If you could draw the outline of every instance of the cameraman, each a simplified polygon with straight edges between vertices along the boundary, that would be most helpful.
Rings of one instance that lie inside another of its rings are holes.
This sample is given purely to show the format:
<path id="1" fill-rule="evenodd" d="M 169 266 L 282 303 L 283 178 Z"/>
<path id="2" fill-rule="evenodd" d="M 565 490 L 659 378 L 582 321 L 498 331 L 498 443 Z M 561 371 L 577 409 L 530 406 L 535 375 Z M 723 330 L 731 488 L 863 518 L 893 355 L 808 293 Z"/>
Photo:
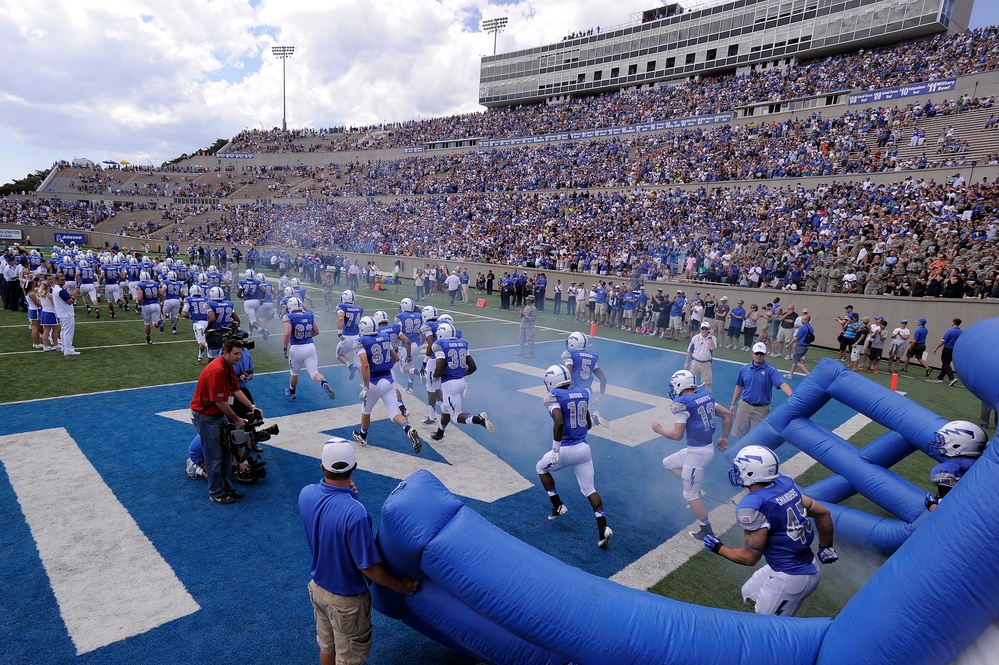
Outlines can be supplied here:
<path id="1" fill-rule="evenodd" d="M 201 437 L 209 483 L 210 500 L 217 503 L 230 504 L 244 495 L 232 486 L 232 470 L 227 455 L 223 449 L 220 436 L 220 428 L 230 422 L 241 428 L 246 422 L 233 411 L 232 405 L 237 402 L 262 415 L 252 402 L 239 388 L 234 367 L 240 362 L 243 352 L 242 340 L 228 339 L 222 344 L 221 355 L 213 359 L 200 374 L 190 406 L 193 424 Z"/>

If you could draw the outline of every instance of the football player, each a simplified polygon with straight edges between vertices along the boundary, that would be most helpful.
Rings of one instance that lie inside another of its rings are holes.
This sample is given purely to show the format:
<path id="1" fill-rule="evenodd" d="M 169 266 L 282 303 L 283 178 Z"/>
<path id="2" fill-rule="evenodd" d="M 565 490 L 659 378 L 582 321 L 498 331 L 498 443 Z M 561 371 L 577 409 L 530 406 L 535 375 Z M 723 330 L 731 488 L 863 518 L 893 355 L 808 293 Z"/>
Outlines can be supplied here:
<path id="1" fill-rule="evenodd" d="M 355 350 L 355 342 L 358 335 L 358 324 L 363 315 L 363 308 L 355 304 L 355 295 L 353 290 L 347 289 L 341 293 L 341 302 L 338 306 L 338 320 L 337 327 L 340 340 L 336 348 L 337 357 L 339 361 L 348 367 L 349 371 L 348 380 L 352 380 L 357 372 L 357 365 L 359 358 Z M 352 354 L 352 358 L 348 358 L 348 353 Z"/>
<path id="2" fill-rule="evenodd" d="M 244 279 L 238 281 L 238 296 L 244 300 L 244 310 L 248 323 L 247 333 L 252 337 L 254 331 L 257 327 L 258 313 L 261 300 L 260 287 L 260 283 L 251 269 L 247 269 L 244 274 Z"/>
<path id="3" fill-rule="evenodd" d="M 412 395 L 414 383 L 413 377 L 415 373 L 413 367 L 413 347 L 419 348 L 422 341 L 420 331 L 423 323 L 422 312 L 417 312 L 413 299 L 407 297 L 400 300 L 400 312 L 395 317 L 395 321 L 400 327 L 401 331 L 410 342 L 409 346 L 401 347 L 399 367 L 407 377 L 407 391 Z"/>
<path id="4" fill-rule="evenodd" d="M 260 304 L 258 310 L 257 325 L 265 342 L 269 337 L 269 332 L 268 323 L 274 316 L 274 293 L 273 286 L 263 273 L 258 273 L 257 278 L 259 285 Z"/>
<path id="5" fill-rule="evenodd" d="M 291 297 L 287 303 L 289 312 L 284 316 L 284 332 L 283 349 L 284 357 L 289 360 L 290 375 L 289 386 L 284 393 L 294 401 L 295 397 L 299 371 L 304 366 L 312 378 L 319 383 L 331 400 L 335 398 L 334 392 L 322 373 L 318 369 L 318 357 L 313 338 L 319 335 L 320 331 L 312 312 L 304 311 L 304 305 L 298 297 Z"/>
<path id="6" fill-rule="evenodd" d="M 208 319 L 206 329 L 206 336 L 209 331 L 229 328 L 232 323 L 239 324 L 240 320 L 235 311 L 234 304 L 225 298 L 224 292 L 221 286 L 214 286 L 209 289 L 208 296 L 209 302 Z M 221 350 L 208 348 L 208 358 L 215 358 Z"/>
<path id="7" fill-rule="evenodd" d="M 422 451 L 422 442 L 417 431 L 411 426 L 405 414 L 398 409 L 398 391 L 392 375 L 392 368 L 398 361 L 398 355 L 393 347 L 390 334 L 383 327 L 380 332 L 375 317 L 366 316 L 361 318 L 358 324 L 359 334 L 354 342 L 354 353 L 358 357 L 363 386 L 359 396 L 361 404 L 361 417 L 360 430 L 353 430 L 353 438 L 362 445 L 367 445 L 367 434 L 370 424 L 370 415 L 375 405 L 380 401 L 384 404 L 391 420 L 403 428 L 413 447 L 414 452 L 418 454 Z"/>
<path id="8" fill-rule="evenodd" d="M 151 345 L 151 327 L 159 327 L 160 332 L 164 331 L 161 308 L 159 299 L 163 294 L 163 289 L 159 283 L 152 280 L 149 273 L 141 270 L 137 287 L 137 306 L 141 306 L 141 310 L 144 326 L 146 343 Z"/>
<path id="9" fill-rule="evenodd" d="M 572 377 L 571 388 L 583 387 L 588 389 L 592 393 L 592 386 L 594 375 L 599 379 L 600 385 L 599 393 L 593 398 L 593 407 L 599 406 L 605 396 L 607 382 L 605 374 L 598 365 L 599 355 L 588 349 L 588 337 L 581 332 L 572 332 L 566 340 L 566 348 L 561 357 L 562 363 L 569 371 Z M 590 413 L 594 423 L 607 427 L 606 422 L 600 417 L 599 412 L 594 409 Z"/>
<path id="10" fill-rule="evenodd" d="M 444 436 L 444 431 L 453 418 L 461 424 L 471 423 L 485 428 L 490 433 L 495 433 L 495 426 L 489 421 L 485 410 L 474 416 L 462 410 L 462 397 L 466 386 L 464 378 L 477 370 L 472 356 L 468 352 L 468 342 L 457 337 L 455 328 L 450 323 L 440 323 L 436 328 L 432 345 L 435 362 L 433 377 L 439 384 L 439 388 L 442 399 L 442 414 L 439 428 L 431 436 L 431 440 L 440 441 Z"/>
<path id="11" fill-rule="evenodd" d="M 163 302 L 162 309 L 164 319 L 170 318 L 172 326 L 171 333 L 175 335 L 177 332 L 177 325 L 182 305 L 182 300 L 184 285 L 179 279 L 175 271 L 171 270 L 166 273 L 166 278 L 162 283 Z"/>
<path id="12" fill-rule="evenodd" d="M 395 366 L 401 364 L 401 358 L 404 353 L 408 357 L 411 350 L 411 343 L 409 339 L 401 330 L 401 324 L 394 322 L 390 324 L 388 321 L 386 312 L 380 310 L 373 313 L 372 318 L 375 320 L 379 335 L 388 335 L 391 342 L 392 349 L 400 360 L 393 364 L 393 372 Z M 408 416 L 407 409 L 401 395 L 401 391 L 396 384 L 396 391 L 398 406 L 399 410 L 403 416 Z M 359 359 L 362 355 L 358 353 Z"/>
<path id="13" fill-rule="evenodd" d="M 706 534 L 703 540 L 706 549 L 740 565 L 755 566 L 762 556 L 767 564 L 758 569 L 742 587 L 743 601 L 753 606 L 757 614 L 794 616 L 805 598 L 817 588 L 821 577 L 811 546 L 815 536 L 810 518 L 814 520 L 819 542 L 818 557 L 822 564 L 831 564 L 839 559 L 833 545 L 833 519 L 828 509 L 802 492 L 790 478 L 779 473 L 779 460 L 773 451 L 763 446 L 751 445 L 742 449 L 734 461 L 728 477 L 734 486 L 749 488 L 749 494 L 740 501 L 736 509 L 737 521 L 744 531 L 744 541 L 740 548 L 726 547 L 714 534 Z"/>
<path id="14" fill-rule="evenodd" d="M 123 278 L 123 273 L 120 266 L 120 259 L 115 257 L 102 266 L 101 279 L 104 286 L 105 299 L 107 303 L 110 315 L 112 319 L 116 318 L 115 306 L 116 302 L 124 311 L 125 305 L 121 285 L 120 283 Z"/>
<path id="15" fill-rule="evenodd" d="M 95 264 L 86 259 L 81 259 L 79 263 L 78 274 L 80 291 L 87 309 L 87 313 L 90 314 L 93 308 L 96 312 L 96 318 L 100 319 L 99 308 L 99 303 L 96 285 L 97 273 L 95 269 Z"/>
<path id="16" fill-rule="evenodd" d="M 951 421 L 936 431 L 933 439 L 928 446 L 930 454 L 945 457 L 944 461 L 934 466 L 930 473 L 931 481 L 937 488 L 936 492 L 932 491 L 927 493 L 924 502 L 928 510 L 933 511 L 937 505 L 967 472 L 984 451 L 988 441 L 987 435 L 982 428 L 968 421 Z"/>
<path id="17" fill-rule="evenodd" d="M 423 363 L 420 373 L 427 391 L 428 411 L 428 417 L 422 423 L 429 426 L 436 423 L 436 405 L 442 399 L 440 380 L 434 376 L 434 367 L 428 367 L 434 355 L 432 347 L 435 340 L 435 334 L 439 325 L 438 318 L 439 314 L 436 307 L 428 305 L 422 309 L 421 316 L 423 322 L 420 331 L 424 346 Z"/>
<path id="18" fill-rule="evenodd" d="M 701 489 L 706 469 L 714 457 L 713 439 L 717 426 L 717 416 L 722 418 L 722 432 L 717 444 L 719 450 L 726 451 L 732 423 L 732 412 L 716 403 L 711 393 L 698 389 L 695 376 L 689 370 L 679 370 L 671 376 L 669 396 L 673 401 L 671 407 L 674 423 L 673 430 L 665 430 L 659 422 L 652 422 L 651 427 L 654 432 L 671 440 L 680 441 L 686 436 L 687 444 L 685 448 L 663 459 L 663 466 L 683 481 L 683 496 L 699 524 L 699 530 L 689 534 L 696 540 L 703 540 L 705 536 L 713 534 L 706 509 L 701 498 Z"/>
<path id="19" fill-rule="evenodd" d="M 582 494 L 587 498 L 594 512 L 598 529 L 598 547 L 605 549 L 614 532 L 608 527 L 602 500 L 594 485 L 594 472 L 590 447 L 586 440 L 587 432 L 593 425 L 588 409 L 590 392 L 586 387 L 571 388 L 571 372 L 563 365 L 552 365 L 546 370 L 544 382 L 548 391 L 544 403 L 553 420 L 552 447 L 537 463 L 536 470 L 552 504 L 552 509 L 548 518 L 551 522 L 569 511 L 557 491 L 552 473 L 567 467 L 572 467 Z"/>
<path id="20" fill-rule="evenodd" d="M 199 349 L 197 361 L 202 362 L 206 347 L 205 331 L 208 323 L 208 313 L 210 309 L 209 301 L 204 296 L 200 285 L 194 284 L 189 287 L 189 295 L 185 299 L 181 315 L 192 320 L 194 333 Z"/>

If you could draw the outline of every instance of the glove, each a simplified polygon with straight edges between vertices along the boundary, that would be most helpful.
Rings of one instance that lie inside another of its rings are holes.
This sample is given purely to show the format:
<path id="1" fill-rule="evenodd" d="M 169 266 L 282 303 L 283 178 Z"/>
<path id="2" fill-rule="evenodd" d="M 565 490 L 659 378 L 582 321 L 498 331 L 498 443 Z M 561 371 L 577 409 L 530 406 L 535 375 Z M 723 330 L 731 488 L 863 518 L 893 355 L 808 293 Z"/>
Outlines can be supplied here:
<path id="1" fill-rule="evenodd" d="M 341 330 L 340 332 L 338 329 L 338 339 L 342 341 L 344 339 L 344 335 Z"/>
<path id="2" fill-rule="evenodd" d="M 924 505 L 927 510 L 931 510 L 931 506 L 935 506 L 939 503 L 939 499 L 933 491 L 928 491 L 924 498 Z"/>
<path id="3" fill-rule="evenodd" d="M 289 354 L 288 348 L 284 348 L 283 351 L 283 357 L 288 360 Z"/>
<path id="4" fill-rule="evenodd" d="M 718 554 L 723 544 L 721 540 L 716 536 L 712 534 L 709 534 L 704 537 L 703 541 L 705 549 L 714 553 Z"/>
<path id="5" fill-rule="evenodd" d="M 427 370 L 427 365 L 428 364 L 424 363 L 421 368 L 420 372 L 420 376 L 422 380 L 426 381 L 428 379 Z"/>
<path id="6" fill-rule="evenodd" d="M 832 546 L 827 547 L 820 547 L 818 551 L 818 556 L 822 564 L 830 564 L 836 562 L 838 559 L 838 555 Z"/>
<path id="7" fill-rule="evenodd" d="M 559 460 L 559 450 L 554 448 L 553 448 L 551 452 L 550 461 L 550 466 L 558 465 Z"/>
<path id="8" fill-rule="evenodd" d="M 368 389 L 366 388 L 362 388 L 359 394 L 359 402 L 364 403 L 367 395 L 368 393 Z"/>

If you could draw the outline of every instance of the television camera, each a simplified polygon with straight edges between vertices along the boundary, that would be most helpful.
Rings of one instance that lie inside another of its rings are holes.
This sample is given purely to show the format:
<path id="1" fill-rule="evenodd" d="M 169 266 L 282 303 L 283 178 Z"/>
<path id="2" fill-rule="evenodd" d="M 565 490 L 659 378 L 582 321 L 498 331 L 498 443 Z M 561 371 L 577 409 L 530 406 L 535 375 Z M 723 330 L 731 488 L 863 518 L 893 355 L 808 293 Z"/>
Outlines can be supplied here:
<path id="1" fill-rule="evenodd" d="M 279 434 L 279 428 L 277 424 L 264 428 L 260 410 L 255 410 L 243 427 L 240 428 L 231 423 L 221 426 L 221 440 L 224 449 L 228 450 L 240 470 L 236 472 L 236 479 L 242 482 L 253 482 L 266 476 L 265 462 L 262 457 L 263 448 L 258 444 L 268 441 L 271 437 Z"/>

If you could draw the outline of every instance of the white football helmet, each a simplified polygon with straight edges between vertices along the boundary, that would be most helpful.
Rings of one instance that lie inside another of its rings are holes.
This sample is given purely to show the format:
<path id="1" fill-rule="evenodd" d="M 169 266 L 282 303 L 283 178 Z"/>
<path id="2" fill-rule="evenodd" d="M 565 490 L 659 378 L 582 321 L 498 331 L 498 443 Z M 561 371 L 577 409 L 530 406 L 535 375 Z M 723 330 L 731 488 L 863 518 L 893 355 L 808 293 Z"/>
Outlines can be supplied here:
<path id="1" fill-rule="evenodd" d="M 303 306 L 302 301 L 296 297 L 291 297 L 287 302 L 287 308 L 289 312 L 294 311 L 303 311 Z"/>
<path id="2" fill-rule="evenodd" d="M 453 326 L 454 325 L 454 321 L 452 316 L 448 314 L 440 314 L 436 320 L 440 323 L 447 323 Z"/>
<path id="3" fill-rule="evenodd" d="M 199 297 L 203 295 L 203 292 L 200 286 L 195 284 L 190 287 L 189 291 L 189 295 L 193 297 Z"/>
<path id="4" fill-rule="evenodd" d="M 359 335 L 364 336 L 369 336 L 377 334 L 377 325 L 374 318 L 371 316 L 364 316 L 359 320 L 358 325 Z"/>
<path id="5" fill-rule="evenodd" d="M 176 281 L 177 277 L 176 273 L 172 270 L 167 272 L 167 279 L 171 281 Z"/>
<path id="6" fill-rule="evenodd" d="M 438 312 L 436 307 L 429 305 L 422 308 L 422 318 L 424 322 L 433 321 L 438 320 Z"/>
<path id="7" fill-rule="evenodd" d="M 141 271 L 139 275 L 139 280 L 145 282 L 150 280 L 150 276 L 148 272 L 144 271 Z"/>
<path id="8" fill-rule="evenodd" d="M 265 284 L 268 280 L 266 275 L 262 273 L 258 273 L 255 277 L 261 284 Z"/>
<path id="9" fill-rule="evenodd" d="M 209 299 L 218 302 L 223 301 L 225 297 L 224 292 L 221 287 L 212 287 L 209 291 Z"/>
<path id="10" fill-rule="evenodd" d="M 929 444 L 929 453 L 948 457 L 980 457 L 986 447 L 988 440 L 986 433 L 978 426 L 968 421 L 951 421 L 936 431 L 933 439 Z"/>
<path id="11" fill-rule="evenodd" d="M 400 311 L 405 312 L 411 312 L 415 311 L 415 303 L 412 298 L 403 298 L 400 302 Z"/>
<path id="12" fill-rule="evenodd" d="M 133 256 L 134 257 L 129 258 L 128 263 L 129 261 L 129 265 L 133 266 L 137 266 L 138 262 L 137 258 Z"/>
<path id="13" fill-rule="evenodd" d="M 341 304 L 353 304 L 355 300 L 355 294 L 352 290 L 348 289 L 341 292 Z"/>
<path id="14" fill-rule="evenodd" d="M 284 297 L 285 297 L 289 298 L 294 296 L 295 295 L 295 291 L 293 287 L 289 286 L 287 286 L 284 290 Z"/>
<path id="15" fill-rule="evenodd" d="M 198 276 L 198 283 L 202 285 L 207 285 L 208 283 L 208 279 L 207 274 L 201 272 Z"/>
<path id="16" fill-rule="evenodd" d="M 255 275 L 253 270 L 251 269 L 247 269 L 244 273 L 244 277 L 246 280 L 250 280 L 254 279 Z"/>
<path id="17" fill-rule="evenodd" d="M 174 264 L 172 257 L 167 257 L 165 260 L 165 265 L 170 266 Z"/>
<path id="18" fill-rule="evenodd" d="M 586 335 L 580 332 L 573 332 L 568 337 L 566 341 L 566 348 L 569 349 L 584 350 L 588 343 L 588 339 Z"/>
<path id="19" fill-rule="evenodd" d="M 437 340 L 455 339 L 456 333 L 454 326 L 448 323 L 442 323 L 438 326 L 434 337 Z"/>
<path id="20" fill-rule="evenodd" d="M 685 390 L 691 388 L 696 388 L 696 378 L 689 370 L 679 370 L 673 374 L 670 380 L 670 385 L 669 398 L 676 399 Z"/>
<path id="21" fill-rule="evenodd" d="M 207 268 L 207 272 L 213 274 L 218 272 L 217 267 L 213 265 L 211 265 Z"/>
<path id="22" fill-rule="evenodd" d="M 301 286 L 301 282 L 299 278 L 292 278 L 291 281 L 291 285 L 297 289 Z"/>
<path id="23" fill-rule="evenodd" d="M 388 319 L 386 312 L 379 310 L 374 312 L 372 316 L 377 326 L 387 325 Z"/>
<path id="24" fill-rule="evenodd" d="M 571 382 L 571 375 L 566 367 L 560 364 L 549 366 L 544 377 L 544 381 L 546 388 L 550 391 L 554 389 L 568 386 Z"/>
<path id="25" fill-rule="evenodd" d="M 755 445 L 750 445 L 743 448 L 737 455 L 729 472 L 729 480 L 732 485 L 738 487 L 749 487 L 755 483 L 775 481 L 779 474 L 779 460 L 774 452 L 765 446 Z"/>

